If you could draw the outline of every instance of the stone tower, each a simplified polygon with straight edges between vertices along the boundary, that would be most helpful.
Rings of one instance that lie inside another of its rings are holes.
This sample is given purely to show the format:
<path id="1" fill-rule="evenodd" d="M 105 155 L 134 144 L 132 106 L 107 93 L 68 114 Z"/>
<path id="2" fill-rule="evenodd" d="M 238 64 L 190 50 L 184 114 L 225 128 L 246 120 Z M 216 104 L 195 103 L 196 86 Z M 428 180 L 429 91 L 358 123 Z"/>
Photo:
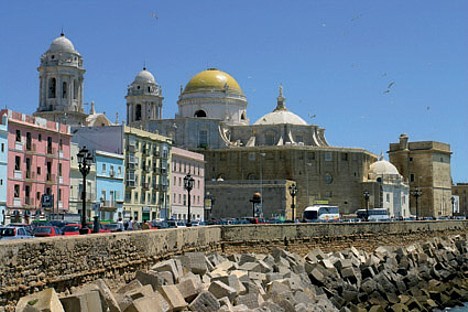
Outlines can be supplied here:
<path id="1" fill-rule="evenodd" d="M 450 164 L 451 156 L 450 145 L 443 143 L 432 141 L 409 142 L 407 134 L 400 135 L 399 143 L 391 143 L 389 153 L 390 162 L 394 164 L 398 170 L 409 184 L 410 188 L 410 209 L 412 213 L 422 217 L 435 217 L 452 215 L 451 202 L 452 193 L 451 172 Z M 421 191 L 419 195 L 414 194 L 416 190 Z M 417 206 L 419 211 L 415 210 Z M 417 197 L 418 203 L 415 202 Z"/>
<path id="2" fill-rule="evenodd" d="M 153 75 L 145 67 L 143 70 L 139 72 L 130 86 L 129 86 L 126 98 L 127 102 L 127 125 L 134 127 L 144 127 L 145 121 L 156 120 L 160 120 L 162 117 L 162 102 L 163 100 L 161 87 L 157 83 Z"/>
<path id="3" fill-rule="evenodd" d="M 82 57 L 75 48 L 72 42 L 62 33 L 59 37 L 53 40 L 49 48 L 41 57 L 40 65 L 38 68 L 40 84 L 39 93 L 39 106 L 34 115 L 50 120 L 77 126 L 85 124 L 87 114 L 84 113 L 83 106 L 83 83 L 85 70 L 83 67 L 83 61 Z"/>

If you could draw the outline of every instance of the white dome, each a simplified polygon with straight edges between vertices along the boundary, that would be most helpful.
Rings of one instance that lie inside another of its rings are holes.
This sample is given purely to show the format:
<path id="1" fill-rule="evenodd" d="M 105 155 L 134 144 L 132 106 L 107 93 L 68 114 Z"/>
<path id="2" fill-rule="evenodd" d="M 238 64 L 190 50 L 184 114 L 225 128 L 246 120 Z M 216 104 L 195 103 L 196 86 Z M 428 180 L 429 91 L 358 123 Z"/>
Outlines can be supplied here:
<path id="1" fill-rule="evenodd" d="M 259 119 L 253 124 L 256 125 L 264 125 L 283 124 L 303 125 L 307 125 L 307 124 L 302 118 L 295 114 L 287 110 L 276 110 L 274 111 L 269 113 L 265 115 Z"/>
<path id="2" fill-rule="evenodd" d="M 394 174 L 399 175 L 399 173 L 396 167 L 391 163 L 385 160 L 382 160 L 375 162 L 370 165 L 370 173 L 372 173 L 378 175 Z"/>
<path id="3" fill-rule="evenodd" d="M 64 34 L 61 34 L 61 36 L 53 40 L 53 41 L 50 46 L 48 51 L 51 52 L 68 52 L 77 53 L 72 42 L 67 38 L 66 38 Z"/>
<path id="4" fill-rule="evenodd" d="M 146 84 L 147 83 L 156 84 L 156 81 L 153 75 L 145 68 L 143 68 L 143 70 L 139 72 L 135 78 L 134 83 Z"/>

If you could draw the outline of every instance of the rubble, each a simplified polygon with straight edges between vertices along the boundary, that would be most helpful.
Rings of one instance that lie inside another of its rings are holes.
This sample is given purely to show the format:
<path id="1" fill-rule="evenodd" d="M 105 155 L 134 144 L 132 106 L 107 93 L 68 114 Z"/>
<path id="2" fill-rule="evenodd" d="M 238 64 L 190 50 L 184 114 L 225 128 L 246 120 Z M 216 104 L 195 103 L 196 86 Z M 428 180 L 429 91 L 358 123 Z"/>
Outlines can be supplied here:
<path id="1" fill-rule="evenodd" d="M 398 248 L 382 246 L 371 252 L 362 251 L 353 247 L 337 252 L 325 253 L 319 249 L 311 250 L 304 258 L 283 249 L 275 248 L 268 255 L 251 253 L 228 255 L 213 253 L 190 252 L 153 265 L 149 270 L 137 272 L 134 280 L 119 289 L 111 291 L 104 280 L 98 280 L 78 288 L 63 296 L 57 295 L 53 289 L 47 289 L 22 298 L 17 305 L 16 311 L 59 311 L 72 312 L 83 311 L 124 312 L 157 311 L 194 311 L 201 312 L 222 311 L 226 312 L 243 311 L 287 312 L 294 311 L 426 311 L 459 305 L 468 300 L 468 251 L 466 237 L 458 236 L 445 239 L 435 238 L 426 242 Z"/>

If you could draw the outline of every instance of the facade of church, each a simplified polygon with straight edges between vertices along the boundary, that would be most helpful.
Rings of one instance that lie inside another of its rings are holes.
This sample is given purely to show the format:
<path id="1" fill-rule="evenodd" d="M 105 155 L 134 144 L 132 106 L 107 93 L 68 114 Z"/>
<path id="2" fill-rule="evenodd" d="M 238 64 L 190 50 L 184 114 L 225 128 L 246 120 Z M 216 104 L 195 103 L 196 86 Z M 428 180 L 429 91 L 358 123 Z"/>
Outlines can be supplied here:
<path id="1" fill-rule="evenodd" d="M 144 113 L 152 107 L 148 103 L 160 103 L 161 97 L 155 93 L 152 100 L 136 101 L 130 90 L 127 99 L 128 125 L 141 128 L 173 138 L 175 146 L 196 151 L 205 155 L 206 167 L 205 171 L 206 189 L 216 201 L 209 214 L 213 217 L 237 217 L 257 215 L 267 218 L 279 216 L 292 217 L 292 199 L 288 190 L 291 183 L 295 183 L 298 189 L 295 201 L 295 217 L 300 218 L 304 208 L 312 204 L 323 203 L 338 205 L 342 214 L 350 214 L 365 205 L 363 194 L 372 183 L 379 183 L 369 177 L 371 164 L 379 160 L 377 156 L 363 149 L 330 146 L 325 137 L 325 129 L 315 125 L 309 125 L 300 117 L 287 109 L 282 87 L 280 86 L 275 108 L 252 124 L 247 116 L 247 99 L 236 80 L 228 74 L 217 69 L 210 68 L 195 75 L 180 92 L 178 103 L 178 112 L 174 119 L 160 119 Z M 380 188 L 375 187 L 371 189 L 371 207 L 379 207 Z M 252 209 L 250 201 L 253 192 L 260 192 L 262 196 L 260 207 Z M 155 82 L 153 78 L 141 85 L 140 89 L 149 91 Z M 400 208 L 396 209 L 398 215 L 409 212 Z M 399 180 L 399 187 L 408 188 Z M 402 204 L 400 198 L 395 204 Z M 387 184 L 392 183 L 387 179 Z M 401 196 L 400 190 L 397 197 Z M 131 112 L 143 112 L 137 114 Z M 403 193 L 407 195 L 407 189 Z"/>

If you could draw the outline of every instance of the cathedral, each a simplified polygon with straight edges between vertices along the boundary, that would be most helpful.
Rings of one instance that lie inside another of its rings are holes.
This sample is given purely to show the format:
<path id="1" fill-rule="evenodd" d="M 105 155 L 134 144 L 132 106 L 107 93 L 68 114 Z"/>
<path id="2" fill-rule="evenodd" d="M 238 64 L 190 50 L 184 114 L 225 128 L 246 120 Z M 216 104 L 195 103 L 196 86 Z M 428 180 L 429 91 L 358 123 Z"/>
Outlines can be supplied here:
<path id="1" fill-rule="evenodd" d="M 306 206 L 319 203 L 338 205 L 342 214 L 350 214 L 365 205 L 363 192 L 370 192 L 370 207 L 389 207 L 391 214 L 397 217 L 409 214 L 408 204 L 401 209 L 401 203 L 409 201 L 408 188 L 400 179 L 386 178 L 395 174 L 394 170 L 378 171 L 385 179 L 374 177 L 371 164 L 378 160 L 378 156 L 363 149 L 330 146 L 325 137 L 325 129 L 307 122 L 287 108 L 283 87 L 279 87 L 276 105 L 272 110 L 251 124 L 247 113 L 248 101 L 238 82 L 229 74 L 215 68 L 209 68 L 192 77 L 180 91 L 177 114 L 171 119 L 161 119 L 160 112 L 162 105 L 161 87 L 157 85 L 153 75 L 144 69 L 129 87 L 127 97 L 127 124 L 172 138 L 176 146 L 204 154 L 206 163 L 205 173 L 206 189 L 215 200 L 210 216 L 217 217 L 262 216 L 266 218 L 281 216 L 288 218 L 299 217 Z M 261 193 L 261 202 L 258 207 L 250 208 L 250 200 L 254 192 Z M 294 183 L 298 189 L 294 204 L 288 190 Z M 399 208 L 393 209 L 393 204 L 382 202 L 381 197 L 394 199 Z M 383 195 L 381 190 L 393 190 L 391 196 Z M 396 183 L 398 187 L 381 187 Z"/>
<path id="2" fill-rule="evenodd" d="M 207 214 L 212 217 L 235 217 L 250 216 L 299 218 L 306 206 L 317 204 L 338 205 L 343 215 L 352 214 L 367 204 L 371 207 L 387 207 L 393 217 L 403 217 L 413 214 L 409 208 L 409 188 L 394 166 L 365 149 L 334 146 L 326 140 L 324 127 L 309 123 L 287 108 L 285 90 L 279 86 L 276 104 L 272 102 L 271 111 L 252 123 L 248 116 L 248 99 L 236 79 L 218 68 L 209 68 L 194 75 L 180 91 L 177 103 L 178 111 L 173 118 L 162 119 L 163 101 L 162 88 L 148 69 L 143 67 L 127 88 L 126 103 L 126 122 L 128 126 L 160 134 L 171 139 L 174 146 L 203 154 L 205 158 L 205 172 L 206 192 L 212 200 L 212 208 Z M 42 55 L 38 69 L 40 84 L 39 106 L 34 114 L 46 119 L 65 123 L 73 127 L 113 125 L 104 114 L 96 113 L 93 102 L 87 114 L 83 108 L 83 86 L 85 70 L 82 57 L 68 38 L 62 34 L 50 44 L 49 49 Z M 260 204 L 253 205 L 252 196 L 255 192 L 260 194 Z M 293 185 L 298 189 L 293 196 L 290 190 Z"/>

